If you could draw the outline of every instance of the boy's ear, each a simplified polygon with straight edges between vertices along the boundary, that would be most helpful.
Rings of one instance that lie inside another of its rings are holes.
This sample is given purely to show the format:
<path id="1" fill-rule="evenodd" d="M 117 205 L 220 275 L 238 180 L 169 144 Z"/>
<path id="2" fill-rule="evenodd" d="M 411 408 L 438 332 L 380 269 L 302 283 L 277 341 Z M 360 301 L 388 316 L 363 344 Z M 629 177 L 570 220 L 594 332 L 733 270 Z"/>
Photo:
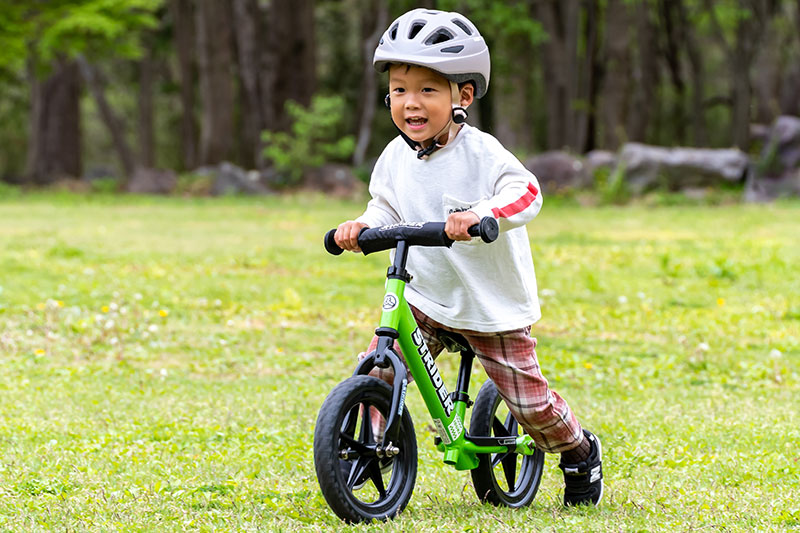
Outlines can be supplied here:
<path id="1" fill-rule="evenodd" d="M 460 105 L 461 107 L 466 108 L 474 101 L 474 87 L 472 83 L 466 83 L 459 89 Z"/>

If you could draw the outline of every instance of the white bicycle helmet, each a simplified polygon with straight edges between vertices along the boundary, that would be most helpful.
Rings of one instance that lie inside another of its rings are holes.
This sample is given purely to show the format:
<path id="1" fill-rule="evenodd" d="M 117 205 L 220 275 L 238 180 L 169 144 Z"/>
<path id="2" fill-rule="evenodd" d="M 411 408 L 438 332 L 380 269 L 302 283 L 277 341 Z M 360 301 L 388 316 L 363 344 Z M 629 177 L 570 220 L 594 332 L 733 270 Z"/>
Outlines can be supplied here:
<path id="1" fill-rule="evenodd" d="M 423 66 L 436 71 L 452 82 L 459 83 L 471 81 L 475 84 L 475 98 L 481 98 L 487 91 L 490 75 L 490 57 L 487 45 L 475 26 L 464 16 L 455 12 L 447 12 L 420 8 L 408 12 L 396 19 L 382 36 L 373 56 L 373 65 L 380 72 L 385 72 L 391 63 L 402 63 Z"/>

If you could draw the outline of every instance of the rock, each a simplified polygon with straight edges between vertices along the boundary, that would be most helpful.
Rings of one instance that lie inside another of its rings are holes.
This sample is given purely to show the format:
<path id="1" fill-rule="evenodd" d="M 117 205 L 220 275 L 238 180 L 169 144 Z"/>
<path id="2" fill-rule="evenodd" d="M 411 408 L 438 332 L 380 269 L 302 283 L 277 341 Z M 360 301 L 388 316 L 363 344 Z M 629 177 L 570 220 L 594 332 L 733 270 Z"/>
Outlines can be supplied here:
<path id="1" fill-rule="evenodd" d="M 339 197 L 351 197 L 360 194 L 364 189 L 364 185 L 356 176 L 352 168 L 347 165 L 336 163 L 327 163 L 320 167 L 308 170 L 304 176 L 302 187 L 308 189 L 321 192 L 327 195 Z"/>
<path id="2" fill-rule="evenodd" d="M 758 176 L 755 171 L 746 183 L 744 198 L 746 202 L 767 202 L 783 196 L 800 196 L 800 168 L 787 171 L 777 177 L 772 177 Z"/>
<path id="3" fill-rule="evenodd" d="M 568 153 L 560 151 L 550 151 L 531 157 L 524 161 L 523 165 L 535 175 L 545 193 L 557 193 L 572 189 L 577 189 L 592 186 L 592 176 L 585 173 L 583 160 Z"/>
<path id="4" fill-rule="evenodd" d="M 777 118 L 771 127 L 758 161 L 753 167 L 753 171 L 747 182 L 745 193 L 745 200 L 750 202 L 769 201 L 781 196 L 791 195 L 796 196 L 800 195 L 800 118 L 786 115 Z"/>
<path id="5" fill-rule="evenodd" d="M 768 143 L 775 146 L 777 161 L 782 165 L 783 169 L 792 169 L 800 166 L 800 118 L 791 116 L 780 116 L 776 120 L 772 128 Z"/>
<path id="6" fill-rule="evenodd" d="M 727 182 L 738 182 L 745 179 L 749 163 L 748 155 L 737 149 L 669 148 L 645 145 L 637 143 L 628 143 L 623 146 L 617 162 L 624 170 L 626 183 L 632 193 L 638 194 L 661 187 L 671 190 L 678 190 L 686 188 L 711 187 Z"/>
<path id="7" fill-rule="evenodd" d="M 252 170 L 248 171 L 229 162 L 223 162 L 215 167 L 204 167 L 197 169 L 194 173 L 200 175 L 207 175 L 212 177 L 213 183 L 211 189 L 211 194 L 216 195 L 224 195 L 247 194 L 252 195 L 271 194 L 272 190 L 261 182 L 261 173 L 256 170 Z"/>
<path id="8" fill-rule="evenodd" d="M 172 170 L 167 170 L 144 167 L 137 167 L 126 185 L 126 190 L 131 193 L 142 194 L 170 194 L 175 188 L 177 184 L 177 175 Z"/>
<path id="9" fill-rule="evenodd" d="M 612 152 L 604 150 L 592 150 L 585 155 L 584 164 L 585 181 L 589 184 L 593 184 L 595 181 L 595 175 L 598 170 L 602 168 L 609 170 L 609 174 L 616 167 L 617 161 L 617 155 Z"/>

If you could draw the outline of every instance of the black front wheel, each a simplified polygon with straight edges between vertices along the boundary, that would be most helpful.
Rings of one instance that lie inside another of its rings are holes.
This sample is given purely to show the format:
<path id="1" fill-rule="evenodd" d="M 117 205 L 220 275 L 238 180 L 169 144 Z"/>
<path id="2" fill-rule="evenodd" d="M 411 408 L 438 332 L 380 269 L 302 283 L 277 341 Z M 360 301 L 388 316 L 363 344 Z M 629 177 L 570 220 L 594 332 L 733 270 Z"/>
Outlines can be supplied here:
<path id="1" fill-rule="evenodd" d="M 342 382 L 333 389 L 324 402 L 318 415 L 314 436 L 314 461 L 319 484 L 326 501 L 337 516 L 349 523 L 391 518 L 404 509 L 410 499 L 415 484 L 417 471 L 417 447 L 413 423 L 407 409 L 401 417 L 398 441 L 390 444 L 397 449 L 391 459 L 375 453 L 391 407 L 391 387 L 384 382 L 371 376 L 354 376 Z"/>
<path id="2" fill-rule="evenodd" d="M 544 462 L 544 453 L 538 447 L 531 456 L 511 452 L 492 454 L 478 454 L 479 464 L 471 473 L 475 490 L 481 500 L 497 505 L 504 505 L 510 507 L 520 507 L 529 505 L 534 499 L 540 484 Z M 499 394 L 493 381 L 487 380 L 481 388 L 476 398 L 471 418 L 470 434 L 476 436 L 520 436 L 523 430 L 506 406 Z"/>

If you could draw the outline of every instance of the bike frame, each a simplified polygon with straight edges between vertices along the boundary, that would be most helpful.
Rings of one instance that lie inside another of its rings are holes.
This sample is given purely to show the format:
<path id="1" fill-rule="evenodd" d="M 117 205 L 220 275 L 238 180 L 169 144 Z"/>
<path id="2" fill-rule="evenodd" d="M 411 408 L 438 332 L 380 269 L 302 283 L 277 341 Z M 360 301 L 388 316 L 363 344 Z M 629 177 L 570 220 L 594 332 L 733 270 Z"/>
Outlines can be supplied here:
<path id="1" fill-rule="evenodd" d="M 393 264 L 388 270 L 380 323 L 376 331 L 378 338 L 377 348 L 361 360 L 353 375 L 366 375 L 375 367 L 385 368 L 392 367 L 394 372 L 392 407 L 387 418 L 382 444 L 376 445 L 376 454 L 391 455 L 392 443 L 397 442 L 408 384 L 406 368 L 394 347 L 394 340 L 398 342 L 412 376 L 415 380 L 438 433 L 437 448 L 444 453 L 443 462 L 453 465 L 457 470 L 473 470 L 478 464 L 477 454 L 517 453 L 531 456 L 536 448 L 530 435 L 498 437 L 469 435 L 464 426 L 465 415 L 469 402 L 468 390 L 472 365 L 475 354 L 467 344 L 461 348 L 461 361 L 455 393 L 448 393 L 434 360 L 428 349 L 404 295 L 404 289 L 411 278 L 405 268 L 408 252 L 406 241 L 397 242 Z"/>

